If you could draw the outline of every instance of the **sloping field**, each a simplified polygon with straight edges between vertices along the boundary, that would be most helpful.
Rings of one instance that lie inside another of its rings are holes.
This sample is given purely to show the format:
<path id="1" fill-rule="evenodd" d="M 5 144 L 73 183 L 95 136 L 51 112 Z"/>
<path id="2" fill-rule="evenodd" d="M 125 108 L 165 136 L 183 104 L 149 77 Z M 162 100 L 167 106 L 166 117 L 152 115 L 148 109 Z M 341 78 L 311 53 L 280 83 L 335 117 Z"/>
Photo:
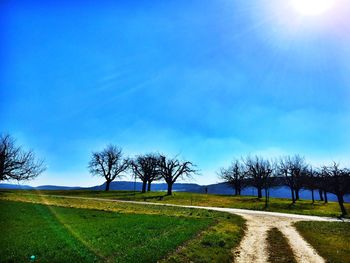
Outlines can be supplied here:
<path id="1" fill-rule="evenodd" d="M 309 200 L 300 200 L 293 204 L 292 204 L 290 199 L 280 198 L 270 198 L 270 203 L 268 208 L 265 208 L 265 202 L 264 198 L 260 199 L 250 196 L 242 196 L 201 194 L 178 192 L 174 193 L 172 196 L 168 196 L 163 192 L 154 192 L 144 193 L 128 191 L 108 191 L 110 192 L 100 191 L 73 190 L 71 191 L 3 191 L 3 196 L 9 195 L 34 194 L 57 195 L 89 197 L 105 198 L 119 200 L 142 201 L 173 204 L 182 205 L 207 206 L 217 207 L 236 208 L 255 210 L 262 210 L 266 211 L 319 216 L 336 217 L 342 213 L 337 202 L 330 202 L 326 204 L 320 201 L 313 203 Z M 350 214 L 350 203 L 346 203 L 345 206 Z"/>
<path id="2" fill-rule="evenodd" d="M 212 261 L 229 262 L 233 260 L 232 250 L 239 242 L 243 233 L 243 220 L 237 216 L 222 213 L 192 209 L 157 207 L 128 204 L 120 204 L 82 200 L 68 200 L 60 198 L 42 198 L 35 200 L 31 199 L 19 201 L 0 200 L 0 223 L 3 227 L 2 234 L 0 238 L 0 262 L 28 262 L 31 256 L 35 255 L 35 262 L 155 262 L 159 260 L 176 262 L 189 261 L 199 262 L 208 253 L 209 257 L 204 258 L 208 262 Z"/>

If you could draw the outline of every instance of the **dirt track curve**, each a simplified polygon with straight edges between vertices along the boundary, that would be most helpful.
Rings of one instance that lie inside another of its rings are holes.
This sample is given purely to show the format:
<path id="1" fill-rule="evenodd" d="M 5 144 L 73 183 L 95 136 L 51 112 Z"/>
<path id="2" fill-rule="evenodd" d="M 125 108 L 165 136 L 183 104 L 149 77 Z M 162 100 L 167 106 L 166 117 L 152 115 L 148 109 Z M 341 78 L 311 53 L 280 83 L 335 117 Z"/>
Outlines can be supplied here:
<path id="1" fill-rule="evenodd" d="M 266 244 L 267 232 L 271 228 L 276 227 L 283 233 L 291 247 L 297 262 L 308 263 L 321 263 L 325 261 L 316 251 L 311 245 L 307 243 L 294 227 L 293 223 L 300 221 L 313 221 L 336 222 L 340 222 L 340 219 L 314 216 L 292 214 L 251 210 L 228 208 L 213 207 L 193 206 L 166 204 L 155 203 L 147 202 L 129 201 L 109 199 L 71 196 L 62 196 L 54 195 L 57 197 L 80 199 L 85 199 L 105 201 L 131 203 L 149 205 L 157 205 L 170 206 L 211 210 L 225 212 L 240 215 L 246 220 L 247 228 L 245 235 L 240 244 L 233 252 L 235 255 L 235 262 L 242 263 L 253 263 L 268 262 L 268 256 Z M 350 220 L 345 221 L 350 222 Z"/>

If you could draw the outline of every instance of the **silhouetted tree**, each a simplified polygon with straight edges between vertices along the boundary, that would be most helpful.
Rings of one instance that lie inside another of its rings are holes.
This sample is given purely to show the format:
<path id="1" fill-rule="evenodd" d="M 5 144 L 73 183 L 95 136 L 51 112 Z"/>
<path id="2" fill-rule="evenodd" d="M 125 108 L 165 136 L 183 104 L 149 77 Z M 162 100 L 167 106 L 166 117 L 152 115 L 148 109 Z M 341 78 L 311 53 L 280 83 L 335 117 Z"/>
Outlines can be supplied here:
<path id="1" fill-rule="evenodd" d="M 278 171 L 279 175 L 284 177 L 285 181 L 285 185 L 286 185 L 290 188 L 291 194 L 292 202 L 295 203 L 295 198 L 294 185 L 294 181 L 292 176 L 288 176 L 290 175 L 290 171 L 289 158 L 291 157 L 283 157 L 285 158 L 280 158 L 278 165 Z"/>
<path id="2" fill-rule="evenodd" d="M 15 180 L 19 181 L 32 179 L 36 177 L 40 174 L 45 170 L 43 160 L 36 160 L 35 155 L 32 151 L 24 151 L 21 146 L 15 146 L 16 140 L 7 134 L 0 136 L 0 181 L 7 180 Z"/>
<path id="3" fill-rule="evenodd" d="M 295 203 L 296 200 L 299 200 L 299 193 L 303 186 L 303 181 L 304 177 L 307 172 L 307 166 L 303 157 L 298 156 L 300 155 L 296 155 L 292 157 L 288 156 L 283 158 L 280 158 L 278 165 L 278 173 L 285 178 L 285 185 L 289 187 L 291 191 L 292 198 L 292 202 Z"/>
<path id="4" fill-rule="evenodd" d="M 250 185 L 251 185 L 257 189 L 258 194 L 258 198 L 262 198 L 262 189 L 266 190 L 265 194 L 266 200 L 266 202 L 268 202 L 269 192 L 268 192 L 271 184 L 270 179 L 269 179 L 272 174 L 273 170 L 272 169 L 271 164 L 269 161 L 265 160 L 261 157 L 256 156 L 252 158 L 253 157 L 247 156 L 244 162 L 244 163 L 246 167 L 246 171 L 248 178 L 249 176 Z"/>
<path id="5" fill-rule="evenodd" d="M 303 184 L 304 188 L 310 190 L 311 192 L 312 199 L 312 203 L 316 202 L 315 201 L 314 192 L 317 188 L 318 190 L 318 185 L 317 178 L 318 180 L 317 174 L 318 173 L 314 171 L 312 167 L 310 167 L 306 172 L 304 177 L 303 180 Z"/>
<path id="6" fill-rule="evenodd" d="M 338 166 L 340 165 L 336 163 L 332 163 L 334 164 L 330 166 L 325 166 L 321 169 L 323 174 L 326 179 L 327 183 L 326 189 L 327 187 L 328 192 L 335 194 L 337 197 L 340 208 L 343 216 L 347 215 L 347 212 L 344 205 L 344 195 L 348 193 L 350 193 L 350 173 L 348 169 L 343 169 Z"/>
<path id="7" fill-rule="evenodd" d="M 160 165 L 160 172 L 163 178 L 166 182 L 168 187 L 167 191 L 167 195 L 172 195 L 172 188 L 177 179 L 192 176 L 190 175 L 197 172 L 193 167 L 195 166 L 190 162 L 189 161 L 181 162 L 175 158 L 171 159 L 167 159 L 165 156 L 161 156 Z"/>
<path id="8" fill-rule="evenodd" d="M 88 166 L 91 174 L 104 177 L 106 180 L 106 184 L 105 191 L 109 191 L 110 183 L 116 179 L 121 177 L 122 175 L 121 173 L 125 171 L 129 168 L 129 164 L 130 162 L 127 158 L 123 159 L 122 149 L 117 147 L 113 145 L 108 145 L 105 149 L 100 152 L 93 152 L 91 159 Z"/>
<path id="9" fill-rule="evenodd" d="M 269 197 L 270 188 L 274 186 L 275 180 L 275 173 L 274 173 L 276 169 L 274 169 L 276 166 L 276 164 L 268 160 L 261 160 L 260 162 L 261 170 L 263 181 L 263 186 L 265 193 L 265 207 L 266 209 L 269 205 Z"/>
<path id="10" fill-rule="evenodd" d="M 317 190 L 319 191 L 319 197 L 320 201 L 324 201 L 323 194 L 323 190 L 321 189 Z"/>
<path id="11" fill-rule="evenodd" d="M 150 191 L 151 187 L 151 183 L 155 180 L 159 180 L 161 177 L 159 166 L 160 162 L 160 157 L 154 154 L 148 154 L 146 155 L 142 155 L 137 157 L 133 160 L 130 162 L 134 175 L 140 178 L 143 183 L 142 188 L 142 193 L 146 192 L 146 187 L 148 183 L 148 191 Z"/>
<path id="12" fill-rule="evenodd" d="M 148 192 L 151 191 L 151 185 L 153 181 L 157 181 L 162 179 L 161 171 L 160 168 L 161 156 L 158 154 L 153 154 L 153 161 L 155 165 L 155 169 L 153 173 L 150 173 L 150 174 L 147 181 L 147 190 Z"/>
<path id="13" fill-rule="evenodd" d="M 221 168 L 219 172 L 219 177 L 223 180 L 234 189 L 234 192 L 236 196 L 241 194 L 241 190 L 246 186 L 246 179 L 245 181 L 246 175 L 246 170 L 245 172 L 244 167 L 242 164 L 239 160 L 234 160 L 228 168 Z"/>
<path id="14" fill-rule="evenodd" d="M 295 200 L 299 200 L 299 193 L 303 186 L 303 181 L 306 175 L 308 170 L 308 166 L 305 162 L 305 158 L 298 156 L 300 155 L 296 155 L 290 159 L 290 165 L 291 177 L 293 177 L 294 181 Z"/>
<path id="15" fill-rule="evenodd" d="M 324 201 L 324 203 L 328 203 L 327 188 L 328 181 L 326 172 L 325 174 L 322 168 L 320 169 L 319 169 L 315 172 L 315 176 L 317 177 L 316 183 L 318 190 L 319 188 L 320 201 Z"/>

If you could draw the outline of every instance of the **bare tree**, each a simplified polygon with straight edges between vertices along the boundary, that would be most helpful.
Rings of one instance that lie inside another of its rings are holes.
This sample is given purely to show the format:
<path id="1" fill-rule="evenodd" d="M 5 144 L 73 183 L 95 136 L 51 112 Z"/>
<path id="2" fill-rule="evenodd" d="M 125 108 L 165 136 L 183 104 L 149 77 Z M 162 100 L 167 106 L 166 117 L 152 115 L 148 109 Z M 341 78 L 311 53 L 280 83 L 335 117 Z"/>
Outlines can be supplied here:
<path id="1" fill-rule="evenodd" d="M 323 190 L 322 189 L 318 189 L 319 193 L 319 197 L 320 201 L 324 201 L 323 194 Z"/>
<path id="2" fill-rule="evenodd" d="M 328 203 L 328 198 L 327 193 L 328 177 L 327 175 L 322 168 L 315 170 L 316 182 L 317 187 L 319 190 L 320 201 L 324 201 L 324 203 Z"/>
<path id="3" fill-rule="evenodd" d="M 171 159 L 167 159 L 165 156 L 161 156 L 160 165 L 160 171 L 163 178 L 166 182 L 168 186 L 167 193 L 167 195 L 172 195 L 172 189 L 173 185 L 176 181 L 179 178 L 190 177 L 191 175 L 192 174 L 198 172 L 193 168 L 194 166 L 192 163 L 188 161 L 182 162 L 175 158 Z"/>
<path id="4" fill-rule="evenodd" d="M 311 166 L 306 172 L 303 181 L 303 187 L 311 191 L 312 203 L 316 202 L 315 201 L 314 191 L 317 189 L 318 189 L 317 173 Z"/>
<path id="5" fill-rule="evenodd" d="M 153 154 L 152 160 L 154 167 L 154 169 L 152 173 L 150 173 L 147 179 L 147 192 L 151 191 L 151 184 L 153 181 L 157 181 L 161 179 L 162 179 L 162 177 L 160 168 L 161 156 L 159 155 Z"/>
<path id="6" fill-rule="evenodd" d="M 303 176 L 307 173 L 307 169 L 308 167 L 305 162 L 304 158 L 299 156 L 300 155 L 296 155 L 292 157 L 288 156 L 280 159 L 278 166 L 278 168 L 279 174 L 285 178 L 285 184 L 290 188 L 292 197 L 292 201 L 294 204 L 296 200 L 299 200 L 299 193 L 303 186 Z"/>
<path id="7" fill-rule="evenodd" d="M 122 177 L 122 173 L 128 169 L 130 161 L 126 158 L 123 159 L 122 149 L 117 147 L 113 145 L 108 145 L 105 149 L 100 152 L 93 152 L 88 168 L 89 168 L 91 174 L 104 177 L 106 180 L 106 186 L 105 191 L 109 191 L 110 183 L 116 179 Z"/>
<path id="8" fill-rule="evenodd" d="M 294 157 L 290 158 L 289 162 L 290 170 L 291 174 L 290 174 L 293 179 L 295 195 L 295 199 L 299 201 L 299 193 L 303 186 L 303 180 L 308 170 L 308 166 L 305 162 L 305 161 L 304 157 L 300 157 L 299 155 L 295 155 Z"/>
<path id="9" fill-rule="evenodd" d="M 242 164 L 239 160 L 234 160 L 228 168 L 221 168 L 219 172 L 219 177 L 223 180 L 234 189 L 235 193 L 236 196 L 241 194 L 241 190 L 246 186 L 246 179 L 245 181 L 246 175 L 246 170 L 245 172 L 244 167 Z"/>
<path id="10" fill-rule="evenodd" d="M 261 170 L 263 181 L 263 186 L 265 194 L 265 207 L 266 209 L 269 205 L 270 189 L 270 188 L 274 186 L 275 180 L 275 173 L 274 173 L 276 165 L 274 162 L 267 160 L 261 160 L 260 162 Z"/>
<path id="11" fill-rule="evenodd" d="M 285 158 L 280 158 L 278 165 L 278 173 L 279 175 L 284 177 L 285 181 L 285 184 L 290 188 L 291 192 L 292 202 L 295 203 L 295 198 L 294 185 L 294 181 L 292 176 L 288 176 L 290 175 L 290 170 L 289 161 L 290 157 L 283 157 Z"/>
<path id="12" fill-rule="evenodd" d="M 347 215 L 347 212 L 344 205 L 344 195 L 350 192 L 350 174 L 349 170 L 344 168 L 344 169 L 340 168 L 338 164 L 334 162 L 333 165 L 329 166 L 325 166 L 322 168 L 322 172 L 324 175 L 326 179 L 327 183 L 327 190 L 337 196 L 338 202 L 343 216 Z"/>
<path id="13" fill-rule="evenodd" d="M 264 188 L 265 194 L 265 207 L 268 207 L 269 199 L 269 190 L 271 187 L 273 183 L 272 177 L 273 173 L 273 166 L 269 160 L 266 160 L 261 157 L 257 156 L 256 156 L 252 158 L 248 156 L 245 160 L 246 169 L 247 173 L 250 178 L 250 184 L 258 190 L 258 198 L 262 198 L 262 191 Z"/>
<path id="14" fill-rule="evenodd" d="M 36 160 L 35 154 L 31 151 L 24 151 L 21 146 L 15 146 L 16 140 L 7 134 L 0 136 L 0 181 L 7 180 L 18 180 L 16 181 L 29 180 L 35 178 L 45 170 L 44 164 L 43 160 Z"/>
<path id="15" fill-rule="evenodd" d="M 261 158 L 257 156 L 253 158 L 249 156 L 244 160 L 244 163 L 246 167 L 247 175 L 249 178 L 249 184 L 257 189 L 258 194 L 258 198 L 262 198 L 262 190 L 264 186 L 263 175 L 260 169 L 261 169 L 260 164 Z"/>
<path id="16" fill-rule="evenodd" d="M 160 157 L 154 154 L 149 154 L 145 155 L 142 155 L 137 157 L 133 160 L 130 162 L 132 170 L 135 176 L 136 176 L 141 179 L 143 183 L 142 188 L 142 193 L 146 192 L 146 187 L 148 183 L 148 187 L 147 191 L 150 191 L 151 187 L 151 183 L 155 180 L 159 180 L 161 177 L 159 166 L 160 161 Z"/>

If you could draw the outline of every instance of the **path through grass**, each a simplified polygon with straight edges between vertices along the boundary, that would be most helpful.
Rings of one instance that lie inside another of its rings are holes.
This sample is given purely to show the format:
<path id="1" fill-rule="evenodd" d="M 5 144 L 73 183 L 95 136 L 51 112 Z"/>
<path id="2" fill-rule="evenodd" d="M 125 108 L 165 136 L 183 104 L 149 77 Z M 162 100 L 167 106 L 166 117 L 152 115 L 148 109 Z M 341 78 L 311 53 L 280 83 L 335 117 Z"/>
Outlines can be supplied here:
<path id="1" fill-rule="evenodd" d="M 110 192 L 100 191 L 73 190 L 75 191 L 11 191 L 3 192 L 3 195 L 10 195 L 33 194 L 66 195 L 103 198 L 121 200 L 142 201 L 173 204 L 184 205 L 207 206 L 222 207 L 248 209 L 255 210 L 260 210 L 298 214 L 322 216 L 335 217 L 340 215 L 339 205 L 335 202 L 330 202 L 327 204 L 317 201 L 313 205 L 310 200 L 301 200 L 294 204 L 293 205 L 289 199 L 277 198 L 271 198 L 269 208 L 265 210 L 265 204 L 264 199 L 259 199 L 255 197 L 245 196 L 238 197 L 225 195 L 212 195 L 189 193 L 176 192 L 171 196 L 166 196 L 164 192 L 157 192 L 143 193 L 128 191 L 108 191 Z M 350 204 L 346 203 L 345 205 L 348 211 L 350 211 Z"/>

